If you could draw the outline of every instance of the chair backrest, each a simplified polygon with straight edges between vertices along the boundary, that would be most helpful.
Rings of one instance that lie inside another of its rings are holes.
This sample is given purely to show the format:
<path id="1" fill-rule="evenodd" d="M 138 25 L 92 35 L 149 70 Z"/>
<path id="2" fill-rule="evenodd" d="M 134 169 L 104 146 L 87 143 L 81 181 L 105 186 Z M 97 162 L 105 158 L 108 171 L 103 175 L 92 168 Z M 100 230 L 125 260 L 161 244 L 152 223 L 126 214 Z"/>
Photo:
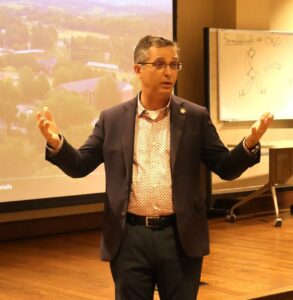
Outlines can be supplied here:
<path id="1" fill-rule="evenodd" d="M 269 151 L 269 179 L 271 184 L 293 184 L 293 148 L 270 148 Z"/>

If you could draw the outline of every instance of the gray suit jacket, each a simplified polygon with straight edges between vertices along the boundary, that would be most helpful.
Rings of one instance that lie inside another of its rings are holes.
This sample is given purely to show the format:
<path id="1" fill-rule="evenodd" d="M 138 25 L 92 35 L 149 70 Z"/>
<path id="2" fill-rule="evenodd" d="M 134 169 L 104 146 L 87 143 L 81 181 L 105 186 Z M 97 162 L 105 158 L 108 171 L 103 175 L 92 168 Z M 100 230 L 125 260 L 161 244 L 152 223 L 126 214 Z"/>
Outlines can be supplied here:
<path id="1" fill-rule="evenodd" d="M 171 137 L 171 162 L 172 192 L 177 218 L 177 224 L 180 241 L 187 255 L 192 257 L 205 255 L 209 253 L 209 246 L 208 227 L 205 202 L 200 191 L 200 163 L 202 162 L 212 171 L 224 179 L 231 180 L 241 175 L 246 169 L 259 161 L 260 153 L 252 156 L 243 148 L 242 141 L 230 152 L 222 143 L 215 129 L 205 108 L 172 95 L 170 107 Z M 111 260 L 118 251 L 124 229 L 132 179 L 133 152 L 135 119 L 137 104 L 137 97 L 126 102 L 102 112 L 98 121 L 92 133 L 81 148 L 75 150 L 65 139 L 61 150 L 54 156 L 46 155 L 47 159 L 60 168 L 71 177 L 83 177 L 93 171 L 99 164 L 104 163 L 106 175 L 106 200 L 104 206 L 104 219 L 101 254 L 102 260 Z"/>

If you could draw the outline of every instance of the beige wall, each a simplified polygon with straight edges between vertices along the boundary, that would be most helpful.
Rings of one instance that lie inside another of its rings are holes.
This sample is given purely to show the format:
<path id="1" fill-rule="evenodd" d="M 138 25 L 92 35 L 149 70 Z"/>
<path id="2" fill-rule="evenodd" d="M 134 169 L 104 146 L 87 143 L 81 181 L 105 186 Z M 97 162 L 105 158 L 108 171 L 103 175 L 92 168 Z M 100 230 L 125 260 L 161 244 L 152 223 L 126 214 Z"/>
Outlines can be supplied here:
<path id="1" fill-rule="evenodd" d="M 270 21 L 270 25 L 269 29 L 272 30 L 276 30 L 293 31 L 293 1 L 291 0 L 271 0 L 271 8 Z"/>
<path id="2" fill-rule="evenodd" d="M 204 97 L 204 65 L 203 32 L 203 28 L 208 27 L 235 28 L 236 24 L 236 4 L 235 0 L 181 0 L 177 0 L 177 38 L 181 51 L 181 59 L 183 63 L 183 69 L 179 75 L 177 87 L 177 95 L 196 103 L 204 105 L 205 102 Z"/>
<path id="3" fill-rule="evenodd" d="M 214 7 L 213 0 L 204 0 L 206 1 L 198 0 L 177 0 L 177 38 L 181 51 L 181 58 L 183 65 L 183 69 L 179 75 L 177 87 L 177 95 L 185 98 L 193 102 L 204 104 L 204 75 L 203 52 L 203 28 L 213 26 L 214 18 Z"/>
<path id="4" fill-rule="evenodd" d="M 267 0 L 237 0 L 236 11 L 236 29 L 251 29 L 268 30 L 270 26 L 271 1 Z"/>
<path id="5" fill-rule="evenodd" d="M 219 1 L 214 1 L 214 19 L 215 23 L 214 27 L 219 28 L 236 28 L 236 1 L 234 0 L 221 0 Z"/>

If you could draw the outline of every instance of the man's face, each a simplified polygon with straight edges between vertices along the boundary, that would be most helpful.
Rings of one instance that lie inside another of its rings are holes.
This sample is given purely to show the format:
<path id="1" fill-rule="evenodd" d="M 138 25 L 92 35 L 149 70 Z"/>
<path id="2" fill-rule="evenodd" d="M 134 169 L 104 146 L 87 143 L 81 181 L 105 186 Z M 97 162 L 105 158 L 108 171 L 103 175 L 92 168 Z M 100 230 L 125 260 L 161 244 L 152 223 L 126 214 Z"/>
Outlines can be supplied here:
<path id="1" fill-rule="evenodd" d="M 179 59 L 178 58 L 175 47 L 170 46 L 163 48 L 151 47 L 148 53 L 150 58 L 144 63 L 148 64 L 136 64 L 134 68 L 138 78 L 141 81 L 142 91 L 151 94 L 156 94 L 170 96 L 177 79 L 177 75 L 178 71 L 176 67 L 178 64 Z"/>

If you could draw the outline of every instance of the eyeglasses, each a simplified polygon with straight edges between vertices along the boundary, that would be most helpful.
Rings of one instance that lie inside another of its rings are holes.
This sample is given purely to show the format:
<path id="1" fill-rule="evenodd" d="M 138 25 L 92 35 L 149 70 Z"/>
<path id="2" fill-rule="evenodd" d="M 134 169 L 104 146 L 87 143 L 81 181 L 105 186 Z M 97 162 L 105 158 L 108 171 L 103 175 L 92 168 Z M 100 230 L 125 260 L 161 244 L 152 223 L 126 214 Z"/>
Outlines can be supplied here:
<path id="1" fill-rule="evenodd" d="M 182 70 L 182 63 L 178 62 L 172 62 L 168 64 L 166 62 L 160 61 L 154 61 L 156 62 L 144 63 L 139 63 L 137 64 L 144 65 L 151 65 L 157 70 L 162 70 L 167 68 L 168 65 L 172 70 L 174 70 L 178 71 Z"/>

